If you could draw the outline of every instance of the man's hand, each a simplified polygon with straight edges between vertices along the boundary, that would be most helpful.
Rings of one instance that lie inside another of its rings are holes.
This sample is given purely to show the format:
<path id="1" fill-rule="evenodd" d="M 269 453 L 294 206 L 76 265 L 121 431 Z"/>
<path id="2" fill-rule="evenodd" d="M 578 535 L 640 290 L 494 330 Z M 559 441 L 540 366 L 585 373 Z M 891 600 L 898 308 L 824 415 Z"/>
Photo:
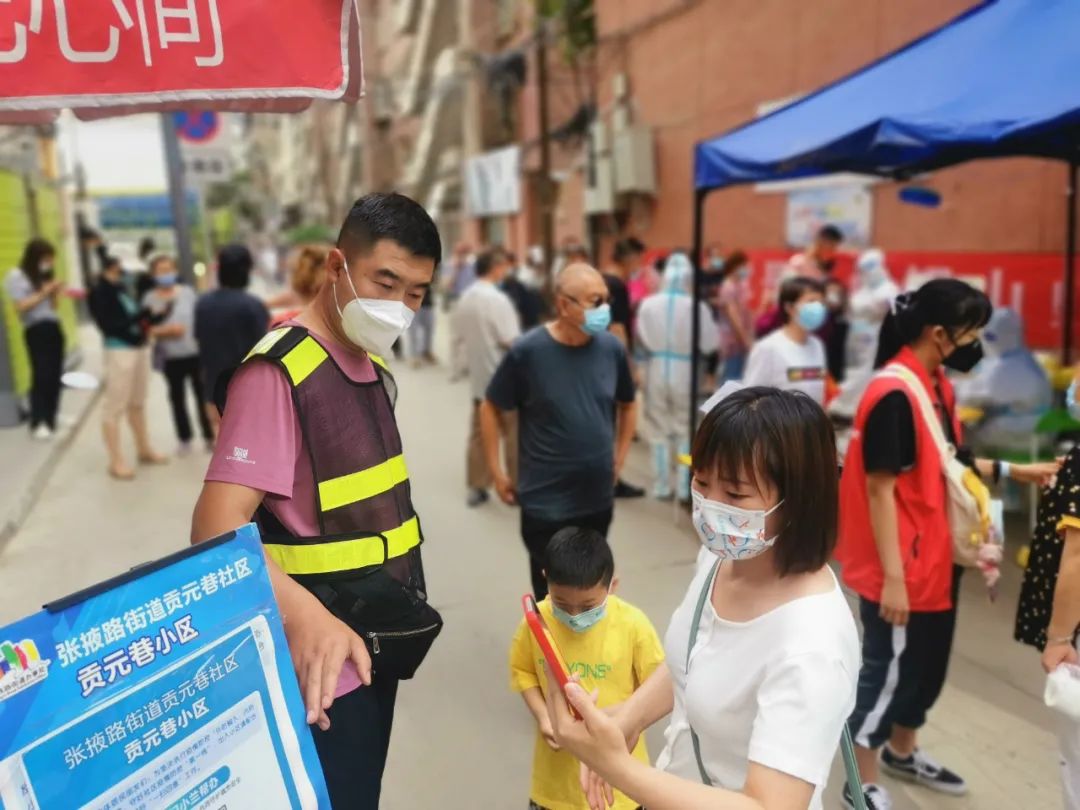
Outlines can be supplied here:
<path id="1" fill-rule="evenodd" d="M 494 485 L 499 498 L 506 504 L 512 506 L 517 505 L 517 497 L 516 490 L 509 476 L 505 472 L 501 472 L 494 477 Z"/>
<path id="2" fill-rule="evenodd" d="M 1043 653 L 1041 661 L 1044 669 L 1049 675 L 1062 664 L 1080 664 L 1080 658 L 1075 647 L 1071 643 L 1061 642 L 1054 644 L 1048 644 Z"/>
<path id="3" fill-rule="evenodd" d="M 340 673 L 346 660 L 352 661 L 363 684 L 367 687 L 371 682 L 371 662 L 363 639 L 333 615 L 312 595 L 301 608 L 285 615 L 285 628 L 290 651 L 307 711 L 306 719 L 309 724 L 317 724 L 324 732 L 331 726 L 326 712 L 332 705 Z"/>

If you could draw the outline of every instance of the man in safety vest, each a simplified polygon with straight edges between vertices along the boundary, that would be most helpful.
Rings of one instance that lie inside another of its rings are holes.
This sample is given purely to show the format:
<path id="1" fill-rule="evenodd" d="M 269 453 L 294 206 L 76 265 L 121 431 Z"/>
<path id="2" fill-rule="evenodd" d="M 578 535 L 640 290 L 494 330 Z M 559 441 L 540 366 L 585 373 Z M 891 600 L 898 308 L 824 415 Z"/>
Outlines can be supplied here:
<path id="1" fill-rule="evenodd" d="M 412 676 L 441 628 L 441 617 L 428 605 L 420 555 L 421 529 L 411 501 L 410 485 L 393 410 L 396 388 L 384 360 L 420 306 L 441 255 L 440 237 L 429 215 L 413 200 L 397 194 L 371 194 L 355 202 L 326 261 L 326 279 L 316 299 L 296 318 L 269 332 L 254 348 L 231 379 L 219 438 L 193 518 L 192 541 L 197 542 L 228 532 L 254 518 L 260 527 L 269 569 L 333 808 L 377 808 L 399 681 Z"/>

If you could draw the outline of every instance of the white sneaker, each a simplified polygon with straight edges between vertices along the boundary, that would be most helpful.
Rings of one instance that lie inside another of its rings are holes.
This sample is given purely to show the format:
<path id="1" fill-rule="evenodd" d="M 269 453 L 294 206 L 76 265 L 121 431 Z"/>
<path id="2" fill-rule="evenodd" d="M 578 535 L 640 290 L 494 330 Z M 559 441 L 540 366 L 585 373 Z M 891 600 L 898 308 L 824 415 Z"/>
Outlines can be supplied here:
<path id="1" fill-rule="evenodd" d="M 44 441 L 51 440 L 54 435 L 53 431 L 45 424 L 41 424 L 32 431 L 32 438 L 39 441 Z"/>

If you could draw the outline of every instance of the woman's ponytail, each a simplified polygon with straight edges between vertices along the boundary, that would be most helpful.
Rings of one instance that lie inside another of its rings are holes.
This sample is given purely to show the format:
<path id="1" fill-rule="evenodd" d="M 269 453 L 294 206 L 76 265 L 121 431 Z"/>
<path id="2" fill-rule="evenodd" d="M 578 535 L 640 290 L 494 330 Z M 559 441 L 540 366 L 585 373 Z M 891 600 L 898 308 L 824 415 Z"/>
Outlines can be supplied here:
<path id="1" fill-rule="evenodd" d="M 921 334 L 924 323 L 919 310 L 917 293 L 909 292 L 896 296 L 880 328 L 876 355 L 874 365 L 875 370 L 881 368 L 893 360 L 903 347 L 911 342 Z"/>

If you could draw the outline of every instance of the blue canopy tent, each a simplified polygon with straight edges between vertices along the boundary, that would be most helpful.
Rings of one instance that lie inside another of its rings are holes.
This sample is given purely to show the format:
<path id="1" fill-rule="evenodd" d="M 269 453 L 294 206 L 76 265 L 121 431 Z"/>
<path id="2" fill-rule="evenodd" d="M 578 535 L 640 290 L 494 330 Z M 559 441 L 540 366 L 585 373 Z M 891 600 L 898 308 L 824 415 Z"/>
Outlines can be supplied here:
<path id="1" fill-rule="evenodd" d="M 1080 142 L 1080 4 L 1076 0 L 989 0 L 925 36 L 846 77 L 775 112 L 695 146 L 694 256 L 702 255 L 704 201 L 711 191 L 737 184 L 812 177 L 838 172 L 852 172 L 904 180 L 922 172 L 981 158 L 1027 156 L 1061 159 L 1068 165 L 1065 322 L 1064 353 L 1067 362 L 1071 351 L 1074 297 L 1075 209 Z M 696 361 L 693 365 L 691 427 L 695 424 L 698 378 Z M 698 306 L 693 309 L 694 357 L 698 357 Z M 695 284 L 695 304 L 701 288 Z"/>

